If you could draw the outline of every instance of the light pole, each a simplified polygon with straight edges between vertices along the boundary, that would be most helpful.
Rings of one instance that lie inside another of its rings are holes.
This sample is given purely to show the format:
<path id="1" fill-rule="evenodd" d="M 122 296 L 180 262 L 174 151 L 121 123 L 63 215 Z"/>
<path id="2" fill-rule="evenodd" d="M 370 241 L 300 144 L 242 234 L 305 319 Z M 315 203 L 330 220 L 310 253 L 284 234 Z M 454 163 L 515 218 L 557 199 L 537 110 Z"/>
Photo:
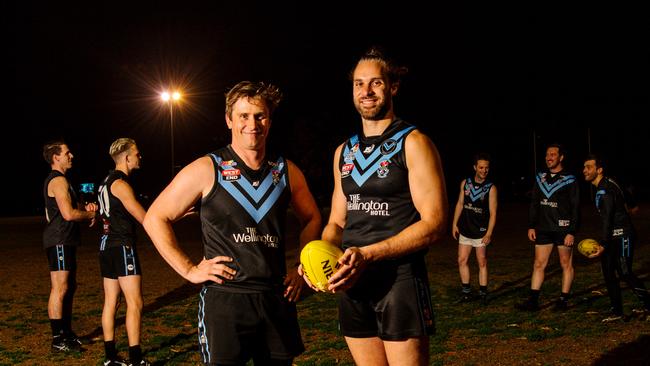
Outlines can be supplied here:
<path id="1" fill-rule="evenodd" d="M 174 149 L 173 118 L 173 103 L 179 101 L 182 95 L 177 91 L 172 92 L 171 94 L 167 91 L 165 91 L 160 94 L 161 100 L 169 105 L 170 117 L 170 128 L 171 136 L 170 140 L 171 150 L 171 178 L 173 179 L 175 175 L 175 158 Z"/>

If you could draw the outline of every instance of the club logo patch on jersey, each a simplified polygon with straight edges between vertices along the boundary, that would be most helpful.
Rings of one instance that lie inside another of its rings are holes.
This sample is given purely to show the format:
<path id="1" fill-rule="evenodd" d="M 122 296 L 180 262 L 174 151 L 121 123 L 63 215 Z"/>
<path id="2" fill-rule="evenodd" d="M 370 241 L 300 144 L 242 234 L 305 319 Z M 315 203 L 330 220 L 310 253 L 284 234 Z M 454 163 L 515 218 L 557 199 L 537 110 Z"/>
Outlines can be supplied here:
<path id="1" fill-rule="evenodd" d="M 387 155 L 391 153 L 396 149 L 398 145 L 396 141 L 392 139 L 389 139 L 385 141 L 385 142 L 381 144 L 380 149 L 382 155 Z"/>
<path id="2" fill-rule="evenodd" d="M 223 160 L 225 161 L 220 161 L 222 162 L 218 165 L 220 166 L 227 169 L 227 168 L 236 166 L 238 164 L 233 160 Z"/>
<path id="3" fill-rule="evenodd" d="M 363 151 L 364 154 L 368 154 L 372 152 L 374 149 L 375 145 L 373 144 L 371 145 L 366 147 Z"/>
<path id="4" fill-rule="evenodd" d="M 379 164 L 379 169 L 377 170 L 377 174 L 378 178 L 386 178 L 389 172 L 389 168 L 388 167 L 390 163 L 391 162 L 387 160 L 385 161 L 381 161 Z"/>
<path id="5" fill-rule="evenodd" d="M 272 175 L 273 185 L 277 185 L 279 183 L 281 176 L 281 171 L 279 170 L 272 170 Z"/>
<path id="6" fill-rule="evenodd" d="M 350 163 L 346 164 L 344 164 L 341 169 L 341 177 L 343 178 L 348 177 L 354 168 L 354 164 Z"/>
<path id="7" fill-rule="evenodd" d="M 240 179 L 241 175 L 240 169 L 226 169 L 221 172 L 221 173 L 224 180 L 229 181 L 236 181 Z"/>
<path id="8" fill-rule="evenodd" d="M 347 150 L 345 156 L 344 155 L 344 160 L 346 163 L 350 163 L 354 161 L 355 159 L 355 155 L 357 152 L 359 148 L 359 144 L 357 142 L 351 149 Z"/>

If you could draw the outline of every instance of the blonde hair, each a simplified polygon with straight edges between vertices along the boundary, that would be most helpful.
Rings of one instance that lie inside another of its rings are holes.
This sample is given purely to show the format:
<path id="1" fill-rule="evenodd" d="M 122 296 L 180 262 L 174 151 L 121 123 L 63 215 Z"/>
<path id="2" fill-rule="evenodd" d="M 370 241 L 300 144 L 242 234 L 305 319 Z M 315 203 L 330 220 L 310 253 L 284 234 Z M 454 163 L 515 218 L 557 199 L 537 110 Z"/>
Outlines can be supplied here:
<path id="1" fill-rule="evenodd" d="M 117 163 L 119 156 L 123 153 L 128 151 L 132 147 L 136 145 L 135 141 L 130 138 L 119 138 L 113 142 L 110 147 L 109 152 L 110 156 L 111 156 L 115 163 Z"/>

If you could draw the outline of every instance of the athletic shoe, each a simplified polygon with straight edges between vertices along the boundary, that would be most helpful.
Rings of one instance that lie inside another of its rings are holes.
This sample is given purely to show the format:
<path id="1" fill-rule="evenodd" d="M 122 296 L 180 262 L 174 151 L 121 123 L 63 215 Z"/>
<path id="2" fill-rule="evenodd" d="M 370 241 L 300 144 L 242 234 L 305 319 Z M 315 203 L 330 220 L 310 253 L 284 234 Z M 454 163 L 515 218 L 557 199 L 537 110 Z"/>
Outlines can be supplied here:
<path id="1" fill-rule="evenodd" d="M 555 311 L 566 311 L 568 308 L 568 300 L 564 300 L 560 298 L 556 302 L 553 309 Z"/>
<path id="2" fill-rule="evenodd" d="M 481 293 L 479 294 L 480 298 L 480 301 L 481 305 L 485 306 L 488 305 L 488 300 L 487 293 Z"/>
<path id="3" fill-rule="evenodd" d="M 52 343 L 51 347 L 53 351 L 62 352 L 81 352 L 85 350 L 76 342 L 71 342 L 67 339 L 60 335 L 53 337 Z"/>
<path id="4" fill-rule="evenodd" d="M 461 293 L 461 295 L 457 301 L 456 299 L 456 303 L 467 303 L 472 301 L 473 299 L 472 294 L 470 293 Z"/>
<path id="5" fill-rule="evenodd" d="M 623 315 L 613 314 L 610 315 L 606 317 L 601 320 L 602 323 L 609 323 L 623 320 Z"/>
<path id="6" fill-rule="evenodd" d="M 140 363 L 135 364 L 130 362 L 128 366 L 151 366 L 151 362 L 150 364 L 146 359 L 143 358 L 140 362 Z"/>
<path id="7" fill-rule="evenodd" d="M 105 366 L 127 366 L 127 364 L 122 360 L 107 360 L 102 364 Z"/>
<path id="8" fill-rule="evenodd" d="M 88 343 L 86 339 L 79 338 L 73 331 L 65 336 L 66 341 L 67 341 L 70 343 L 76 344 L 80 346 Z"/>
<path id="9" fill-rule="evenodd" d="M 650 310 L 646 309 L 632 309 L 632 311 L 633 315 L 637 317 L 641 320 L 643 321 L 647 321 L 650 320 Z"/>
<path id="10" fill-rule="evenodd" d="M 614 308 L 610 308 L 608 312 L 608 316 L 607 316 L 600 321 L 604 323 L 609 323 L 619 321 L 625 321 L 626 319 L 623 312 L 619 310 L 615 310 Z"/>
<path id="11" fill-rule="evenodd" d="M 525 301 L 520 303 L 515 304 L 515 308 L 519 310 L 526 311 L 538 311 L 540 310 L 539 306 L 538 301 L 533 300 L 533 298 L 529 298 Z"/>

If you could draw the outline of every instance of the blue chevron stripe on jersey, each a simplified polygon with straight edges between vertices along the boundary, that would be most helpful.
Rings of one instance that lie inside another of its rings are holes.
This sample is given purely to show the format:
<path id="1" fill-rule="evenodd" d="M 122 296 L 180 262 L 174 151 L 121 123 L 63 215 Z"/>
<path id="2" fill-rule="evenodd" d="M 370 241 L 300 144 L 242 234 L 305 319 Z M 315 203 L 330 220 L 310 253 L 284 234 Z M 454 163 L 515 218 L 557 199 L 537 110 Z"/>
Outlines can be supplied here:
<path id="1" fill-rule="evenodd" d="M 595 200 L 595 204 L 598 210 L 599 208 L 600 210 L 600 205 L 602 198 L 606 193 L 607 192 L 603 189 L 596 191 Z"/>
<path id="2" fill-rule="evenodd" d="M 562 178 L 551 184 L 549 184 L 547 180 L 542 180 L 546 173 L 541 173 L 536 176 L 537 183 L 540 189 L 544 195 L 549 199 L 555 192 L 569 184 L 575 182 L 575 177 L 572 175 L 563 176 Z"/>
<path id="3" fill-rule="evenodd" d="M 483 186 L 477 188 L 476 189 L 472 183 L 470 178 L 468 178 L 465 185 L 466 189 L 469 188 L 469 196 L 472 201 L 472 202 L 476 202 L 478 200 L 483 198 L 489 191 L 493 183 L 489 183 Z"/>
<path id="4" fill-rule="evenodd" d="M 415 129 L 414 125 L 397 132 L 381 144 L 387 150 L 391 150 L 393 151 L 385 155 L 381 153 L 382 148 L 377 148 L 366 158 L 358 148 L 354 153 L 354 160 L 359 169 L 354 169 L 350 175 L 360 188 L 366 182 L 369 177 L 379 169 L 381 162 L 388 160 L 393 156 L 401 151 L 404 141 L 402 138 L 406 133 L 414 129 Z M 350 151 L 350 146 L 355 146 L 358 142 L 358 135 L 354 135 L 349 141 L 349 144 L 346 144 L 343 156 L 349 155 Z M 362 173 L 358 173 L 360 169 Z"/>
<path id="5" fill-rule="evenodd" d="M 235 181 L 228 181 L 224 180 L 221 173 L 217 172 L 218 183 L 238 202 L 258 224 L 277 201 L 281 195 L 286 185 L 286 174 L 283 174 L 280 180 L 274 186 L 273 181 L 273 171 L 271 169 L 257 189 L 242 174 L 239 179 Z M 282 158 L 279 158 L 277 162 L 278 166 L 277 170 L 282 170 L 284 163 Z M 210 154 L 219 166 L 222 159 L 214 154 Z M 243 194 L 235 185 L 241 187 L 250 197 L 250 198 Z M 261 202 L 263 203 L 258 208 L 254 207 Z M 223 170 L 233 169 L 231 166 Z"/>

